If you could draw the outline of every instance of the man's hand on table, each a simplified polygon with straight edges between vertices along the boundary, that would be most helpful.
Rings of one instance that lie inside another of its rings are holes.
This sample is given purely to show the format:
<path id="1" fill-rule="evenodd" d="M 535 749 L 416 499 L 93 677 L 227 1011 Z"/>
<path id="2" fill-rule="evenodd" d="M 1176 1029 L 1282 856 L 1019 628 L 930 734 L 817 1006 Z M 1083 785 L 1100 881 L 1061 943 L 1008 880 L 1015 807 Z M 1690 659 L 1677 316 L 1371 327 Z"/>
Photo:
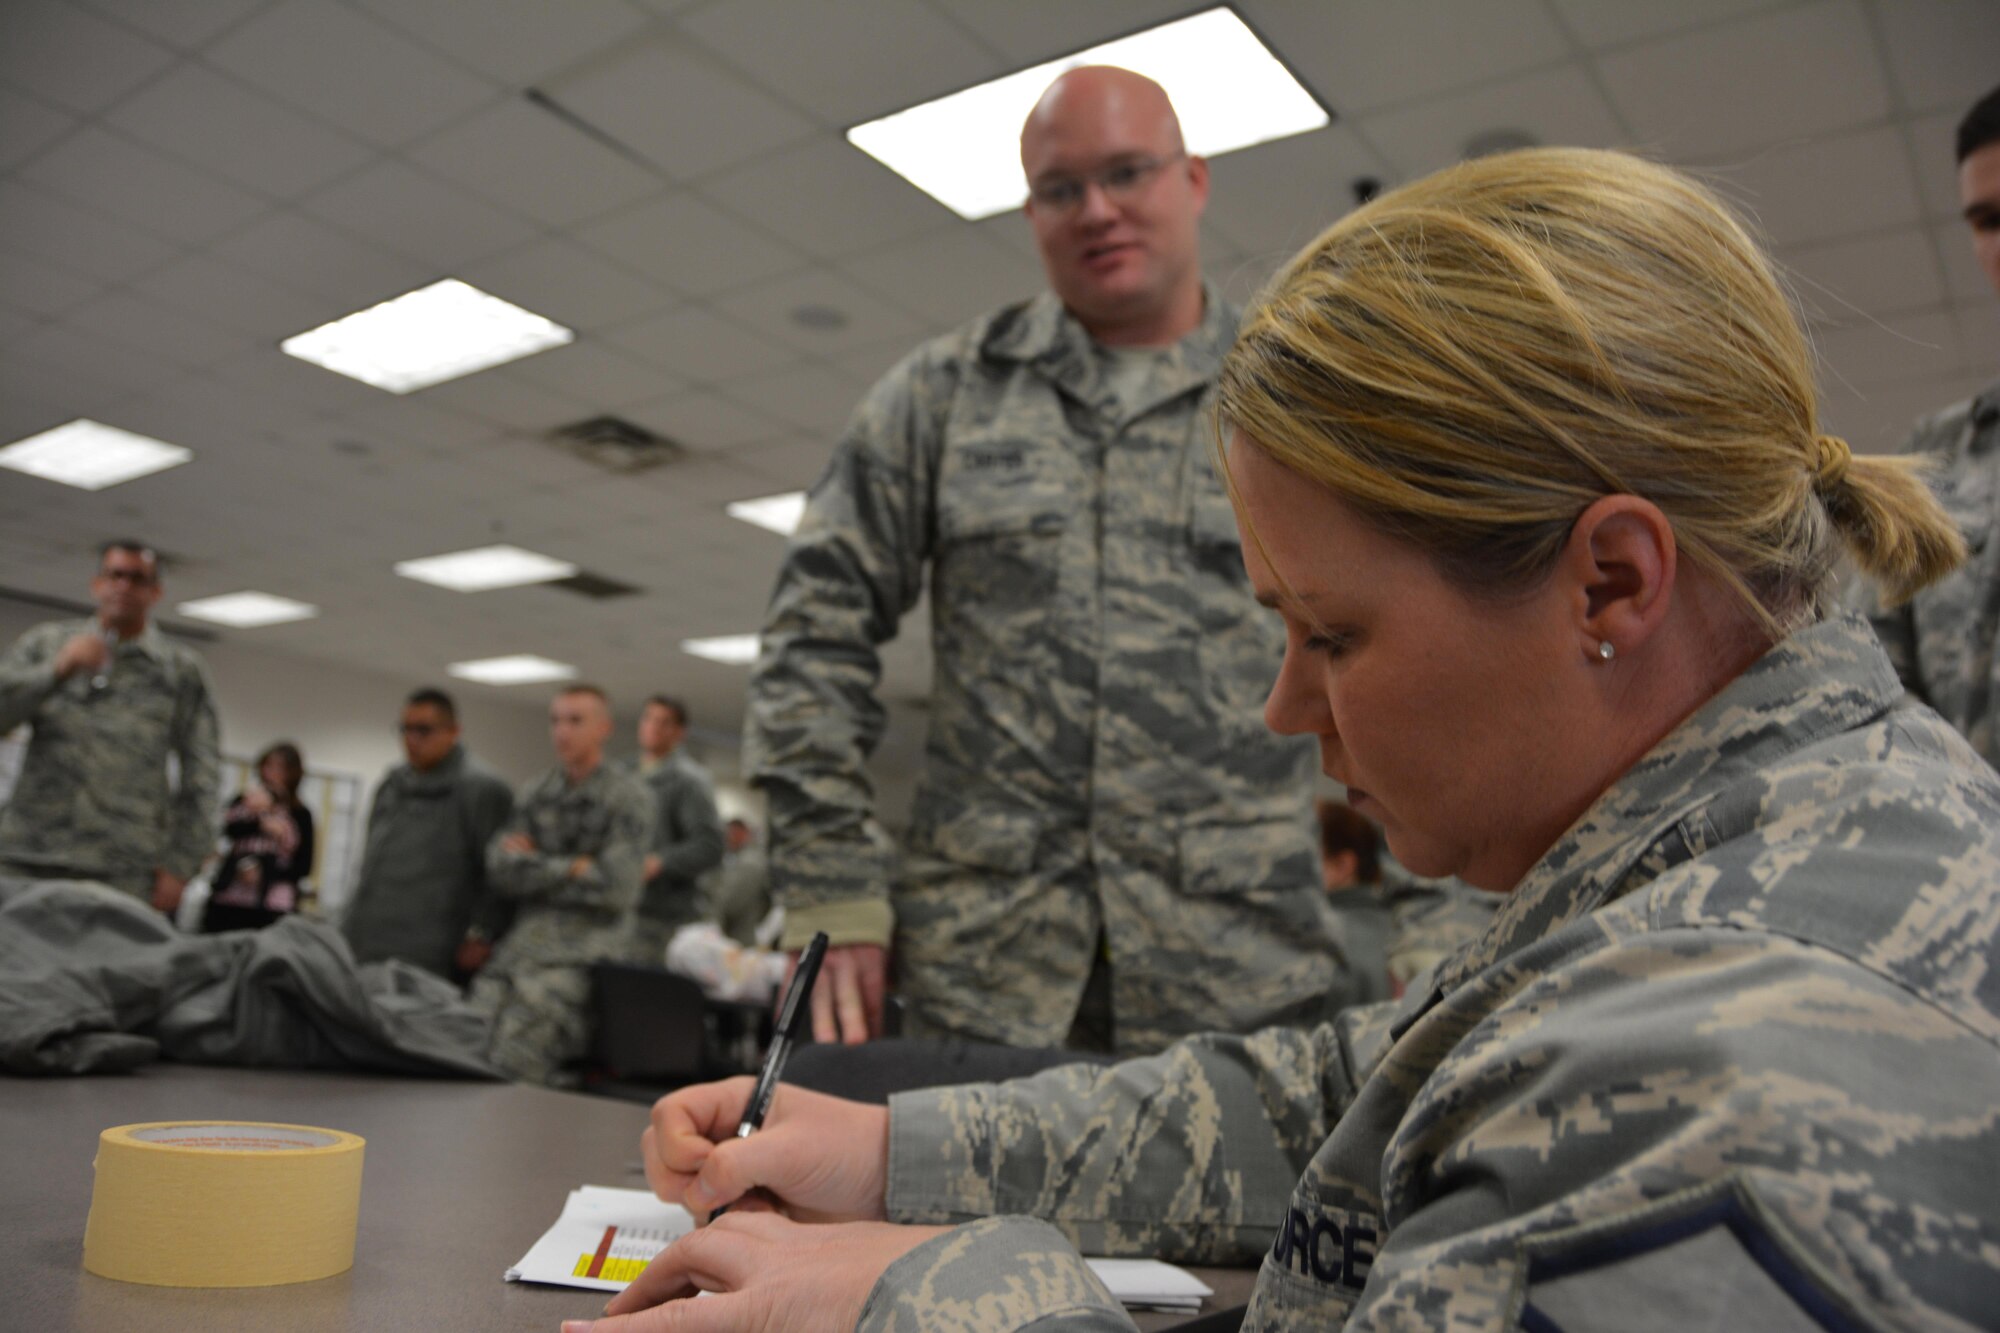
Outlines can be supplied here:
<path id="1" fill-rule="evenodd" d="M 811 996 L 814 1041 L 821 1044 L 859 1044 L 881 1035 L 886 987 L 886 950 L 880 945 L 853 944 L 828 948 Z M 799 962 L 799 952 L 792 952 L 786 975 L 787 988 Z"/>

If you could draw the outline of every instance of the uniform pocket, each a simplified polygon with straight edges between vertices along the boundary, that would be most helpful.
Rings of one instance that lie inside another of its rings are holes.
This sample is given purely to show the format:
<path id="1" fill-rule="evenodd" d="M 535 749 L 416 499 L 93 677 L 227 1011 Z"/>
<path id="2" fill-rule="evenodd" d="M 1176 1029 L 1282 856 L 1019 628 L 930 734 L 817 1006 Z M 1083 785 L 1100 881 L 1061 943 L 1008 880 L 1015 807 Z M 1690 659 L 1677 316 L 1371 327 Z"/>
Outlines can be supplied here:
<path id="1" fill-rule="evenodd" d="M 974 808 L 920 814 L 915 821 L 918 846 L 930 855 L 955 864 L 1017 875 L 1025 874 L 1033 869 L 1043 818 L 1033 812 L 995 808 Z"/>

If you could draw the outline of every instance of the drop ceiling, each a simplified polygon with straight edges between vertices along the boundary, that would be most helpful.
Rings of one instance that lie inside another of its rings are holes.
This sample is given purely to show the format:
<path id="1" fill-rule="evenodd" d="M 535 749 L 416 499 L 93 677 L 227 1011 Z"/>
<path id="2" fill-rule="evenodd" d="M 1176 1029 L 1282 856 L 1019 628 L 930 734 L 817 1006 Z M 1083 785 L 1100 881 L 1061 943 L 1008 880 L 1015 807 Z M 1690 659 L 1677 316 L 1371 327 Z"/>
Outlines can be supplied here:
<path id="1" fill-rule="evenodd" d="M 707 729 L 730 731 L 740 714 L 743 671 L 682 656 L 679 640 L 755 628 L 783 545 L 777 536 L 723 516 L 724 503 L 811 484 L 854 401 L 912 342 L 1038 287 L 1041 273 L 1019 214 L 966 224 L 843 142 L 845 126 L 1203 6 L 1142 0 L 880 0 L 840 6 L 809 0 L 13 0 L 0 7 L 0 441 L 85 416 L 194 448 L 195 463 L 94 494 L 0 473 L 6 587 L 78 597 L 95 543 L 110 534 L 141 533 L 180 557 L 169 594 L 177 600 L 254 587 L 321 606 L 320 619 L 219 635 L 229 641 L 425 681 L 460 659 L 532 652 L 569 661 L 628 700 L 663 687 L 687 694 Z M 1351 202 L 1355 177 L 1397 182 L 1450 162 L 1478 134 L 1515 129 L 1548 143 L 1636 146 L 1709 172 L 1754 213 L 1794 272 L 1825 362 L 1829 425 L 1863 448 L 1891 448 L 1911 419 L 2000 375 L 2000 306 L 1972 264 L 1956 205 L 1950 138 L 1957 115 L 2000 74 L 2000 6 L 1968 0 L 1427 0 L 1240 0 L 1238 8 L 1338 115 L 1332 128 L 1218 159 L 1204 243 L 1211 273 L 1239 296 Z M 276 350 L 284 336 L 451 275 L 574 328 L 574 345 L 399 398 L 298 362 Z M 396 578 L 393 561 L 502 541 L 544 552 L 644 591 L 603 603 L 536 586 L 465 596 Z M 616 477 L 539 442 L 548 429 L 608 412 L 685 444 L 688 457 L 652 472 Z M 916 625 L 891 657 L 889 694 L 920 695 L 927 670 Z M 841 312 L 833 328 L 794 320 L 801 306 Z"/>

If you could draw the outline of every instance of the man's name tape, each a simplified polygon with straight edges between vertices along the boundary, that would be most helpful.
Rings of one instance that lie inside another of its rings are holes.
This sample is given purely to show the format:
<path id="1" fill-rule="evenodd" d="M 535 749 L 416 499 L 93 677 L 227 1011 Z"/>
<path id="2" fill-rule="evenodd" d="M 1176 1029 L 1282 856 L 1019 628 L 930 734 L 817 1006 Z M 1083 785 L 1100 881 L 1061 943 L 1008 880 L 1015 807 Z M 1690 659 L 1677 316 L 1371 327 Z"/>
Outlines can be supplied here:
<path id="1" fill-rule="evenodd" d="M 347 1271 L 353 1263 L 365 1140 L 341 1131 L 289 1124 L 192 1121 L 137 1124 L 106 1129 L 101 1135 L 84 1244 L 84 1268 L 97 1275 L 129 1282 L 186 1287 L 262 1286 L 314 1280 Z"/>

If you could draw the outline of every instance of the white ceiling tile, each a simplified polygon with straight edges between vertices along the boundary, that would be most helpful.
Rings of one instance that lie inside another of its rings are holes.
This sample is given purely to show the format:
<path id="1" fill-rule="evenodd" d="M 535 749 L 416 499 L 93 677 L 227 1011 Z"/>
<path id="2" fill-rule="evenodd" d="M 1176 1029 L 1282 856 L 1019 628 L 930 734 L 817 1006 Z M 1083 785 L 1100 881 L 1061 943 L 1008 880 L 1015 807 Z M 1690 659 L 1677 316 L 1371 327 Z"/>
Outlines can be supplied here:
<path id="1" fill-rule="evenodd" d="M 1918 220 L 1919 208 L 1914 182 L 1901 138 L 1895 130 L 1886 128 L 1764 152 L 1708 171 L 1709 180 L 1748 209 L 1771 242 L 1781 247 L 1886 229 Z"/>
<path id="2" fill-rule="evenodd" d="M 1859 386 L 1825 379 L 1819 424 L 1823 430 L 1844 438 L 1857 452 L 1870 453 L 1902 452 L 1916 422 L 1978 393 L 1983 383 L 1977 375 L 1951 374 Z"/>
<path id="3" fill-rule="evenodd" d="M 378 454 L 395 457 L 428 456 L 491 438 L 496 430 L 490 423 L 408 396 L 384 395 L 378 403 L 343 412 L 338 419 L 345 425 L 347 437 L 361 441 Z"/>
<path id="4" fill-rule="evenodd" d="M 647 17 L 621 0 L 565 0 L 554 7 L 545 0 L 425 0 L 420 5 L 404 0 L 358 0 L 380 18 L 419 37 L 436 50 L 508 84 L 524 87 L 591 55 L 619 44 L 647 24 Z"/>
<path id="5" fill-rule="evenodd" d="M 289 200 L 358 167 L 374 156 L 363 144 L 268 98 L 228 76 L 194 64 L 185 64 L 123 101 L 105 116 L 105 122 L 148 144 L 213 170 L 219 175 L 268 196 Z"/>
<path id="6" fill-rule="evenodd" d="M 445 124 L 496 95 L 495 86 L 364 15 L 323 0 L 285 0 L 235 30 L 205 53 L 208 60 L 281 99 L 309 109 L 316 115 L 371 142 L 386 146 L 399 144 Z"/>
<path id="7" fill-rule="evenodd" d="M 176 59 L 171 51 L 115 22 L 109 22 L 73 5 L 43 0 L 26 4 L 18 1 L 0 6 L 0 78 L 58 105 L 83 113 L 95 113 L 164 70 Z"/>
<path id="8" fill-rule="evenodd" d="M 660 278 L 678 290 L 695 295 L 707 295 L 791 270 L 806 262 L 803 255 L 765 234 L 760 228 L 726 214 L 689 191 L 632 207 L 578 229 L 577 238 L 615 260 Z"/>
<path id="9" fill-rule="evenodd" d="M 494 470 L 537 487 L 560 487 L 576 485 L 598 474 L 596 470 L 582 459 L 544 440 L 516 434 L 499 436 L 449 451 L 445 461 L 450 466 Z M 513 541 L 510 531 L 514 523 L 526 524 L 536 520 L 529 505 L 517 503 L 493 509 L 493 516 L 507 523 L 508 527 L 496 527 L 486 541 Z M 437 544 L 410 550 L 411 557 L 456 548 L 441 541 Z M 544 551 L 557 558 L 567 558 L 562 551 Z"/>
<path id="10" fill-rule="evenodd" d="M 275 212 L 210 247 L 211 254 L 283 284 L 330 298 L 326 319 L 335 318 L 435 280 L 441 274 L 437 265 L 396 254 L 314 219 L 289 210 Z"/>
<path id="11" fill-rule="evenodd" d="M 1826 0 L 1625 49 L 1599 59 L 1605 87 L 1638 142 L 1674 158 L 1712 157 L 1770 143 L 1783 143 L 1881 119 L 1889 110 L 1889 96 L 1874 43 L 1858 0 Z"/>
<path id="12" fill-rule="evenodd" d="M 240 354 L 252 345 L 248 339 L 181 310 L 123 291 L 104 294 L 66 314 L 63 322 L 83 333 L 139 348 L 178 366 L 201 368 Z"/>
<path id="13" fill-rule="evenodd" d="M 689 381 L 702 382 L 778 367 L 796 359 L 795 353 L 709 311 L 690 305 L 606 334 L 610 343 L 664 366 Z"/>
<path id="14" fill-rule="evenodd" d="M 1817 331 L 1814 342 L 1825 368 L 1824 379 L 1860 386 L 1955 372 L 1963 365 L 1957 320 L 1948 309 L 1939 310 Z"/>
<path id="15" fill-rule="evenodd" d="M 54 140 L 78 122 L 74 116 L 56 109 L 36 99 L 0 86 L 0 169 L 11 167 Z"/>
<path id="16" fill-rule="evenodd" d="M 431 404 L 479 418 L 499 426 L 539 434 L 593 415 L 588 405 L 574 397 L 538 386 L 498 368 L 457 379 L 420 391 Z"/>
<path id="17" fill-rule="evenodd" d="M 1889 0 L 1874 7 L 1885 39 L 1892 75 L 1906 105 L 1915 110 L 1954 109 L 1962 115 L 1975 101 L 1993 89 L 2000 78 L 2000 7 L 1989 0 Z"/>
<path id="18" fill-rule="evenodd" d="M 727 449 L 750 442 L 769 440 L 784 433 L 785 427 L 764 414 L 705 390 L 695 390 L 632 406 L 626 414 L 633 421 L 694 450 L 705 451 Z"/>
<path id="19" fill-rule="evenodd" d="M 31 371 L 36 367 L 80 378 L 88 385 L 86 398 L 69 409 L 77 415 L 87 415 L 124 396 L 157 390 L 181 377 L 186 372 L 162 356 L 59 324 L 45 324 L 13 341 L 6 362 Z"/>
<path id="20" fill-rule="evenodd" d="M 511 369 L 518 378 L 573 398 L 603 413 L 660 396 L 683 387 L 671 374 L 653 365 L 641 362 L 594 341 L 584 340 L 546 351 L 515 364 Z"/>
<path id="21" fill-rule="evenodd" d="M 672 293 L 626 267 L 616 266 L 568 238 L 549 236 L 462 269 L 460 275 L 471 284 L 580 331 L 596 329 L 660 311 L 676 303 Z"/>
<path id="22" fill-rule="evenodd" d="M 1412 178 L 1460 161 L 1468 141 L 1493 130 L 1520 130 L 1542 144 L 1599 147 L 1616 145 L 1624 138 L 1613 113 L 1586 74 L 1573 64 L 1501 84 L 1488 84 L 1480 88 L 1365 117 L 1359 121 L 1356 129 L 1390 159 L 1392 167 L 1402 178 Z"/>
<path id="23" fill-rule="evenodd" d="M 87 275 L 100 282 L 121 282 L 161 266 L 176 255 L 176 247 L 137 228 L 83 209 L 13 179 L 0 189 L 0 244 L 17 253 L 53 261 L 79 276 Z"/>
<path id="24" fill-rule="evenodd" d="M 955 218 L 950 211 L 839 137 L 824 136 L 703 184 L 703 192 L 739 215 L 755 218 L 806 252 L 823 257 L 837 257 L 870 249 L 890 240 L 928 232 Z"/>
<path id="25" fill-rule="evenodd" d="M 1565 58 L 1571 53 L 1567 39 L 1538 0 L 1487 0 L 1473 5 L 1450 0 L 1363 0 L 1341 4 L 1298 4 L 1291 0 L 1239 0 L 1238 9 L 1335 112 L 1349 114 L 1405 103 Z"/>
<path id="26" fill-rule="evenodd" d="M 792 0 L 732 0 L 688 13 L 678 25 L 796 105 L 827 122 L 846 127 L 1006 73 L 1008 68 L 951 21 L 919 0 L 876 0 L 865 6 L 801 5 Z"/>
<path id="27" fill-rule="evenodd" d="M 1563 20 L 1585 45 L 1597 49 L 1679 31 L 1768 9 L 1788 0 L 1678 0 L 1670 5 L 1651 0 L 1552 0 Z"/>
<path id="28" fill-rule="evenodd" d="M 143 292 L 214 322 L 272 343 L 318 325 L 344 312 L 335 310 L 325 298 L 296 291 L 204 254 L 196 254 L 166 266 L 135 284 Z"/>
<path id="29" fill-rule="evenodd" d="M 37 315 L 55 315 L 86 302 L 102 289 L 101 283 L 60 268 L 38 258 L 29 258 L 8 250 L 0 250 L 0 305 Z"/>
<path id="30" fill-rule="evenodd" d="M 1871 236 L 1796 249 L 1779 256 L 1799 302 L 1821 324 L 1840 324 L 1938 306 L 1945 298 L 1929 236 L 1921 227 L 1911 227 Z"/>
<path id="31" fill-rule="evenodd" d="M 384 160 L 307 198 L 300 205 L 307 214 L 353 231 L 399 253 L 430 262 L 442 272 L 517 245 L 534 236 L 534 228 L 517 217 L 493 207 L 441 181 L 394 160 Z"/>
<path id="32" fill-rule="evenodd" d="M 768 479 L 774 489 L 809 489 L 827 469 L 834 437 L 830 435 L 824 438 L 794 437 L 791 441 L 747 446 L 731 455 L 733 460 Z"/>
<path id="33" fill-rule="evenodd" d="M 1986 383 L 2000 379 L 2000 299 L 1988 299 L 1980 302 L 1958 305 L 1955 309 L 1966 371 L 1970 374 L 1982 377 Z"/>
<path id="34" fill-rule="evenodd" d="M 837 438 L 853 414 L 865 386 L 856 384 L 854 379 L 814 365 L 801 365 L 774 372 L 765 372 L 720 384 L 719 391 L 740 403 L 749 404 L 807 433 L 830 442 Z"/>
<path id="35" fill-rule="evenodd" d="M 193 51 L 270 0 L 83 0 L 87 7 L 107 16 L 139 28 L 168 45 L 184 51 Z"/>
<path id="36" fill-rule="evenodd" d="M 948 324 L 962 323 L 1001 306 L 1030 298 L 1046 285 L 1040 266 L 977 227 L 954 223 L 925 235 L 892 243 L 843 261 L 840 267 L 864 286 L 933 321 Z"/>
<path id="37" fill-rule="evenodd" d="M 506 207 L 551 226 L 564 226 L 633 202 L 663 188 L 663 181 L 655 174 L 526 99 L 512 98 L 491 106 L 411 148 L 407 156 L 438 174 Z"/>
<path id="38" fill-rule="evenodd" d="M 44 322 L 41 318 L 11 310 L 0 309 L 0 346 Z"/>
<path id="39" fill-rule="evenodd" d="M 70 200 L 183 242 L 202 244 L 240 226 L 268 208 L 265 203 L 219 180 L 97 126 L 88 124 L 21 168 L 20 176 Z"/>
<path id="40" fill-rule="evenodd" d="M 1014 68 L 1035 64 L 1181 17 L 1191 10 L 1187 0 L 1093 0 L 1087 5 L 1069 0 L 1013 0 L 997 5 L 990 0 L 931 0 L 934 5 L 1008 58 Z"/>
<path id="41" fill-rule="evenodd" d="M 862 386 L 872 387 L 888 372 L 911 355 L 920 344 L 907 339 L 896 339 L 847 352 L 833 360 L 834 366 L 857 386 L 854 402 L 859 403 L 864 395 Z"/>
<path id="42" fill-rule="evenodd" d="M 1990 282 L 1978 265 L 1973 248 L 1973 236 L 1969 225 L 1960 220 L 1936 225 L 1930 231 L 1941 258 L 1948 296 L 1955 301 L 1975 302 L 1996 297 Z"/>
<path id="43" fill-rule="evenodd" d="M 259 405 L 293 421 L 323 413 L 339 413 L 372 405 L 385 394 L 382 390 L 293 357 L 270 345 L 208 372 L 220 384 L 241 395 L 247 405 Z"/>
<path id="44" fill-rule="evenodd" d="M 1345 126 L 1339 123 L 1321 130 L 1261 145 L 1213 159 L 1207 218 L 1249 253 L 1289 255 L 1355 206 L 1354 181 L 1364 177 L 1383 183 L 1387 166 Z"/>
<path id="45" fill-rule="evenodd" d="M 754 331 L 809 354 L 831 356 L 885 340 L 914 340 L 924 333 L 923 325 L 826 268 L 814 268 L 732 293 L 713 302 L 716 308 Z M 817 328 L 794 317 L 797 312 L 825 315 L 835 312 L 845 320 L 838 328 Z"/>
<path id="46" fill-rule="evenodd" d="M 711 57 L 662 36 L 631 42 L 580 70 L 548 84 L 546 91 L 560 105 L 683 180 L 739 163 L 812 133 L 812 122 L 721 67 Z"/>
<path id="47" fill-rule="evenodd" d="M 1961 218 L 1962 206 L 1956 157 L 1956 129 L 1964 114 L 1964 107 L 1904 122 L 1904 128 L 1912 150 L 1917 178 L 1926 214 L 1933 219 Z"/>
<path id="48" fill-rule="evenodd" d="M 1002 245 L 1033 264 L 1039 272 L 1042 267 L 1042 258 L 1031 227 L 1019 208 L 970 224 L 972 228 L 984 236 Z"/>

